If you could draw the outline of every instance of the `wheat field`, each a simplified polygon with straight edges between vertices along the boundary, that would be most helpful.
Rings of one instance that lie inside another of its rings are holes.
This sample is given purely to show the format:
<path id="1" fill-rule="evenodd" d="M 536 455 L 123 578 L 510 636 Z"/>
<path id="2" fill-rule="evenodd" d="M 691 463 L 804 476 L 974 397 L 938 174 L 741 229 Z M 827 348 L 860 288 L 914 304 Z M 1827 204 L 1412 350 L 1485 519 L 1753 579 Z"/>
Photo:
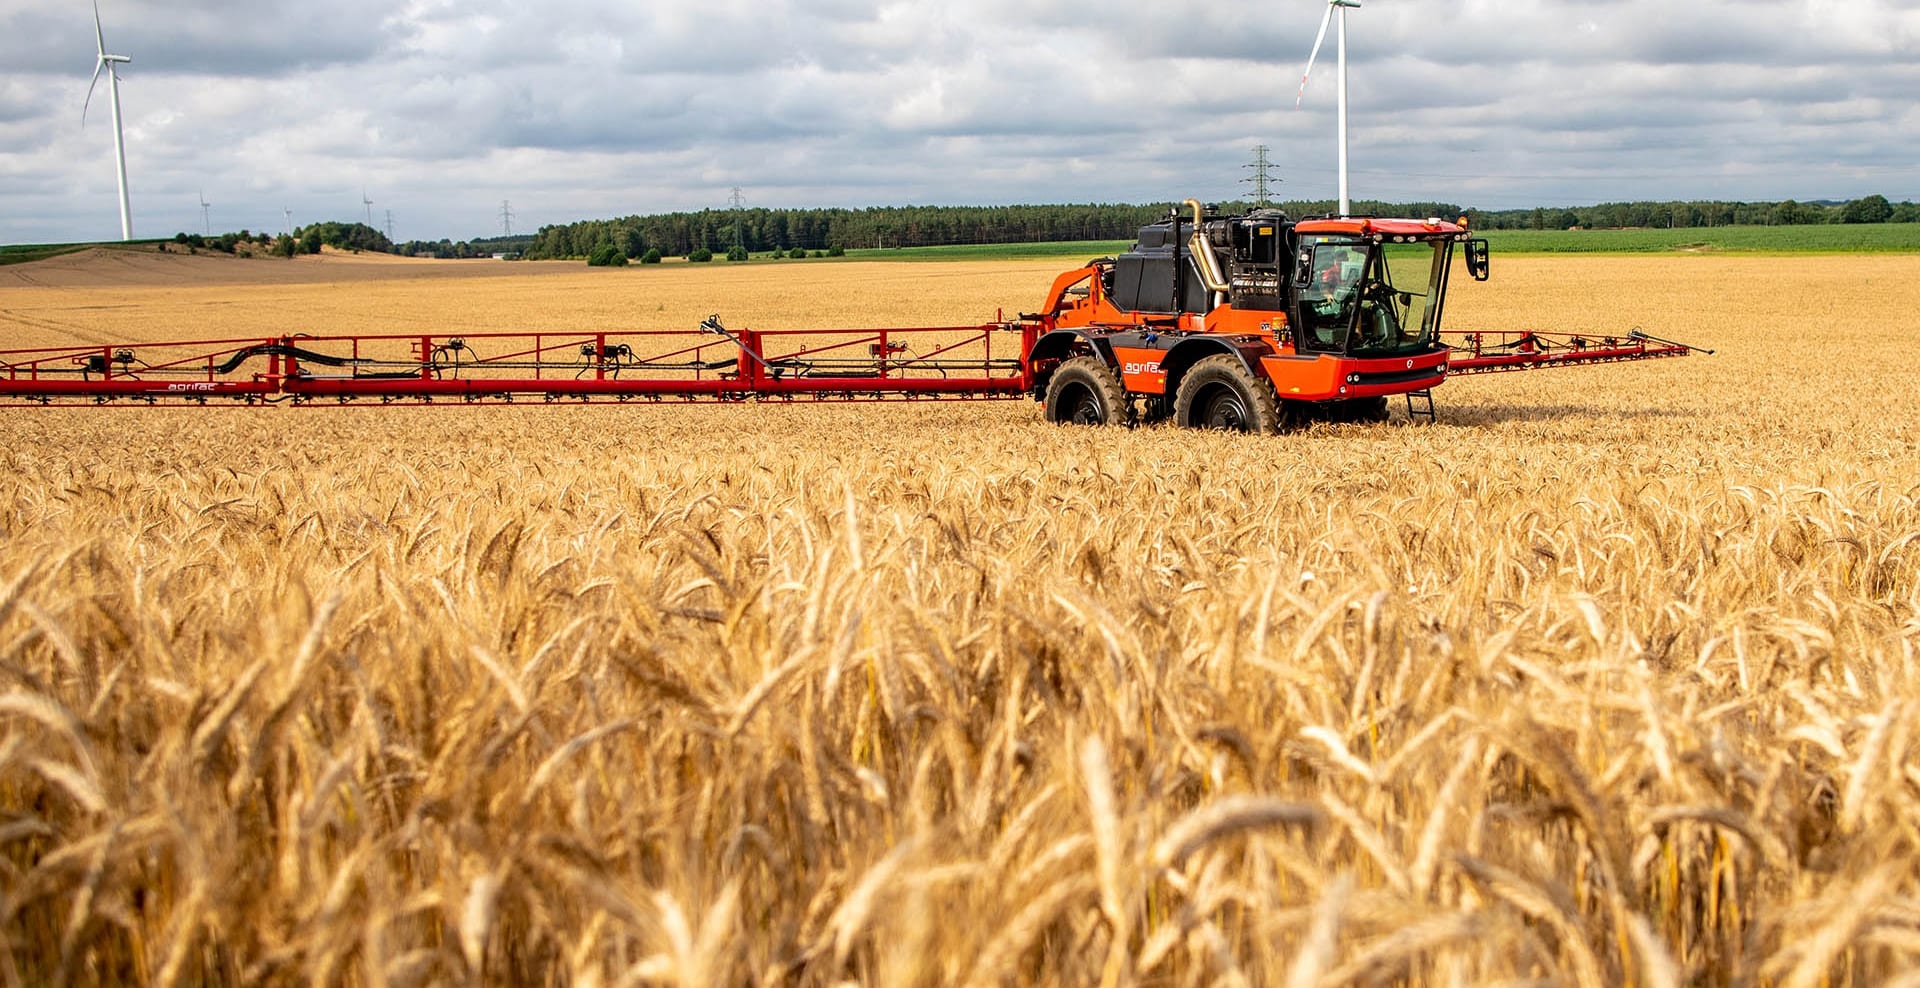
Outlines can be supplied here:
<path id="1" fill-rule="evenodd" d="M 1910 369 L 1920 257 L 1495 259 L 1494 282 L 1455 285 L 1451 327 L 1645 330 L 1715 349 L 1716 356 L 1449 381 L 1434 426 L 1320 424 L 1277 437 L 1050 427 L 1029 402 L 802 406 L 3 410 L 0 464 L 0 984 L 1108 985 L 1920 985 L 1920 441 Z M 757 327 L 974 323 L 1036 303 L 1057 263 L 839 264 L 656 269 L 256 267 L 169 260 L 0 269 L 3 344 L 380 328 L 682 327 L 714 310 Z"/>

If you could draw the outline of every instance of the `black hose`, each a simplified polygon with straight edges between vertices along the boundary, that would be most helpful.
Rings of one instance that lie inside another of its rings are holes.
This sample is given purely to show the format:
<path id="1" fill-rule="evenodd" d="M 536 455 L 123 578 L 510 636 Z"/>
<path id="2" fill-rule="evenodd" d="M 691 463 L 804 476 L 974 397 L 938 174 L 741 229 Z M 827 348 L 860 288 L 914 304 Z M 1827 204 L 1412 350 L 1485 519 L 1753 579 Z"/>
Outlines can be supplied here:
<path id="1" fill-rule="evenodd" d="M 230 373 L 252 357 L 278 355 L 295 357 L 300 361 L 333 367 L 345 367 L 360 362 L 359 358 L 345 358 L 309 350 L 287 344 L 272 343 L 253 346 L 236 351 L 226 362 L 216 367 L 216 372 L 222 374 Z"/>

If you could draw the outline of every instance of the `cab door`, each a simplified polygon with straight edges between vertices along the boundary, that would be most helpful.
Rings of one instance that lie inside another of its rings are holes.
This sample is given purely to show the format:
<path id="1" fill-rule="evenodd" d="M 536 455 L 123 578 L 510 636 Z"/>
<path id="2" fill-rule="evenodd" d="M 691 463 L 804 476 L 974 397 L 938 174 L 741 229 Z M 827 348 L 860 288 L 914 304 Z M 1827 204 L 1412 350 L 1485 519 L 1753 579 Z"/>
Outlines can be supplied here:
<path id="1" fill-rule="evenodd" d="M 1343 353 L 1355 317 L 1368 263 L 1368 245 L 1363 241 L 1332 239 L 1303 239 L 1296 261 L 1295 283 L 1297 304 L 1296 345 L 1302 352 Z"/>

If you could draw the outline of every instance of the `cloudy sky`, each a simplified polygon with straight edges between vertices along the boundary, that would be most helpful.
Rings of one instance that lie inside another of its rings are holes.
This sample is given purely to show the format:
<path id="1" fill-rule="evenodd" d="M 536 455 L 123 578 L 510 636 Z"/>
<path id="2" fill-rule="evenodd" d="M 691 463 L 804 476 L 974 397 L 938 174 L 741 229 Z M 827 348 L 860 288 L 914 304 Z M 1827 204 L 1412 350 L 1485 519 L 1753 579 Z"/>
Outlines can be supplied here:
<path id="1" fill-rule="evenodd" d="M 334 219 L 371 217 L 402 240 L 496 236 L 508 200 L 516 232 L 577 219 L 724 206 L 734 185 L 756 206 L 987 204 L 1232 198 L 1243 193 L 1254 144 L 1269 144 L 1280 198 L 1332 198 L 1336 189 L 1332 37 L 1299 111 L 1294 93 L 1324 8 L 1314 0 L 1242 2 L 995 0 L 99 0 L 109 51 L 133 57 L 120 79 L 136 237 L 201 230 L 204 194 L 214 232 Z M 1491 209 L 1641 199 L 1920 198 L 1920 0 L 1369 0 L 1350 16 L 1353 194 L 1358 198 L 1438 200 Z M 105 80 L 81 123 L 96 49 L 89 0 L 0 0 L 0 244 L 114 238 L 119 225 Z"/>

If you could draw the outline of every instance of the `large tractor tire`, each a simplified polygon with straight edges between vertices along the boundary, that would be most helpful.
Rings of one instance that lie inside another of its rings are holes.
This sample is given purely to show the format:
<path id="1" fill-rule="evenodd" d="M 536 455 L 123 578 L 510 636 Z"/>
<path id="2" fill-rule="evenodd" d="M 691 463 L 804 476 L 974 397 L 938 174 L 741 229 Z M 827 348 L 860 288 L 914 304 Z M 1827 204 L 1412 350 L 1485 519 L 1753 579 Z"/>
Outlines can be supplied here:
<path id="1" fill-rule="evenodd" d="M 1044 400 L 1045 417 L 1049 422 L 1092 426 L 1129 424 L 1130 406 L 1124 389 L 1113 369 L 1096 356 L 1079 356 L 1067 360 L 1056 369 L 1049 380 Z"/>
<path id="2" fill-rule="evenodd" d="M 1280 431 L 1282 424 L 1279 402 L 1270 383 L 1249 371 L 1241 360 L 1230 354 L 1215 354 L 1194 364 L 1181 379 L 1174 402 L 1174 418 L 1177 424 L 1187 427 L 1270 434 Z"/>

